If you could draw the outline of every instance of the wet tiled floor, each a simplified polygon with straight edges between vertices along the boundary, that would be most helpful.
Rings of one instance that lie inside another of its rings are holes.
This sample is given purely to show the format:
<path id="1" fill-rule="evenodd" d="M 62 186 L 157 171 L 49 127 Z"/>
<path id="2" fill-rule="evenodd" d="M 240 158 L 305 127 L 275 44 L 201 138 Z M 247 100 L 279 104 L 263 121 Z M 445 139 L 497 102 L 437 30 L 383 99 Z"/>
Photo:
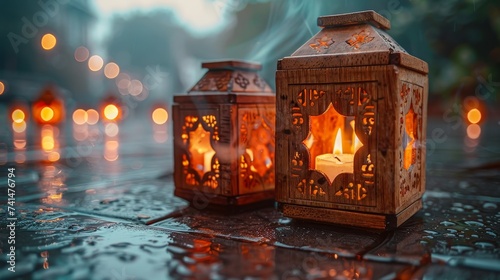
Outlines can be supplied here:
<path id="1" fill-rule="evenodd" d="M 395 231 L 383 232 L 310 223 L 286 218 L 271 205 L 240 213 L 228 215 L 190 207 L 186 201 L 173 196 L 171 137 L 162 143 L 154 142 L 150 129 L 135 122 L 121 124 L 119 139 L 110 147 L 120 146 L 110 158 L 106 137 L 79 140 L 68 130 L 61 129 L 60 135 L 66 135 L 59 148 L 59 159 L 51 161 L 46 159 L 47 153 L 34 140 L 40 131 L 32 127 L 26 148 L 14 150 L 14 134 L 6 132 L 0 135 L 0 142 L 8 149 L 7 161 L 0 164 L 2 216 L 7 217 L 7 168 L 15 166 L 16 186 L 15 273 L 8 271 L 9 235 L 6 218 L 1 220 L 0 242 L 1 248 L 0 279 L 283 279 L 500 279 L 500 144 L 500 124 L 492 123 L 483 129 L 483 133 L 475 145 L 468 144 L 463 128 L 453 129 L 438 120 L 430 119 L 429 131 L 437 127 L 445 129 L 447 141 L 428 146 L 427 192 L 424 197 L 424 208 Z"/>

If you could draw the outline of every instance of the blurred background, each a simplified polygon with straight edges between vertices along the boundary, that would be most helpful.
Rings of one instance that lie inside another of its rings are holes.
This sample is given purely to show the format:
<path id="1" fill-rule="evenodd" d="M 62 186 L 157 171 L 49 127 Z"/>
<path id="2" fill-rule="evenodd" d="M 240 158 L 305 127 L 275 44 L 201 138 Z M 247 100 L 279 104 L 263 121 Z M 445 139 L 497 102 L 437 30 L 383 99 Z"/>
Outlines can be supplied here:
<path id="1" fill-rule="evenodd" d="M 317 16 L 372 9 L 389 19 L 392 25 L 389 34 L 411 54 L 428 62 L 430 86 L 429 114 L 453 124 L 454 120 L 469 118 L 468 122 L 474 124 L 489 120 L 500 126 L 498 113 L 500 82 L 500 2 L 491 0 L 452 0 L 440 3 L 428 0 L 349 1 L 301 0 L 140 0 L 116 1 L 91 0 L 3 1 L 0 14 L 0 122 L 17 132 L 31 123 L 93 123 L 106 119 L 141 119 L 162 124 L 172 121 L 168 118 L 173 95 L 187 91 L 203 76 L 202 62 L 226 58 L 251 60 L 264 64 L 261 74 L 273 88 L 277 60 L 289 55 L 320 30 L 316 23 Z M 12 133 L 7 129 L 2 129 L 3 136 Z M 105 108 L 114 103 L 118 109 Z M 469 119 L 471 109 L 476 110 Z"/>

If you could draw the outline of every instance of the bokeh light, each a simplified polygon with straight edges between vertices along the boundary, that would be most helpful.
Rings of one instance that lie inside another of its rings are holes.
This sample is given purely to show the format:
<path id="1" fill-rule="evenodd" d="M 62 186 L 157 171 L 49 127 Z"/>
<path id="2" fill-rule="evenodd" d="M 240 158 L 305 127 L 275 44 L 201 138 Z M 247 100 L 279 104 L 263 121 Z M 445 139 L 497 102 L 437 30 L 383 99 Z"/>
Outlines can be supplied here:
<path id="1" fill-rule="evenodd" d="M 42 108 L 42 110 L 40 112 L 40 116 L 43 121 L 47 122 L 51 121 L 54 116 L 54 112 L 52 108 L 45 106 L 47 107 Z"/>
<path id="2" fill-rule="evenodd" d="M 83 46 L 79 46 L 75 51 L 74 56 L 75 60 L 79 62 L 83 62 L 87 60 L 88 59 L 90 54 L 89 50 L 85 47 Z"/>
<path id="3" fill-rule="evenodd" d="M 110 137 L 114 137 L 118 135 L 119 131 L 119 128 L 117 124 L 115 123 L 107 123 L 105 127 L 105 134 Z"/>
<path id="4" fill-rule="evenodd" d="M 119 156 L 118 152 L 119 146 L 119 142 L 115 140 L 109 140 L 105 142 L 104 154 L 104 158 L 108 161 L 115 161 L 117 160 Z"/>
<path id="5" fill-rule="evenodd" d="M 103 59 L 98 55 L 94 55 L 90 57 L 88 61 L 88 66 L 90 70 L 95 72 L 100 70 L 103 66 Z"/>
<path id="6" fill-rule="evenodd" d="M 168 112 L 163 108 L 157 108 L 153 111 L 152 116 L 152 118 L 153 122 L 159 125 L 166 123 L 168 119 Z"/>
<path id="7" fill-rule="evenodd" d="M 12 128 L 14 132 L 19 133 L 24 132 L 26 130 L 26 126 L 27 126 L 25 121 L 23 120 L 19 122 L 13 122 L 12 124 Z"/>
<path id="8" fill-rule="evenodd" d="M 99 119 L 99 114 L 96 110 L 92 109 L 90 109 L 86 111 L 87 115 L 87 122 L 89 125 L 93 125 L 97 123 Z"/>
<path id="9" fill-rule="evenodd" d="M 25 113 L 20 109 L 15 109 L 12 113 L 11 117 L 12 117 L 13 122 L 18 123 L 24 122 L 25 118 Z"/>
<path id="10" fill-rule="evenodd" d="M 53 151 L 49 153 L 48 157 L 47 157 L 49 161 L 54 162 L 58 161 L 60 158 L 60 154 L 58 152 L 54 151 Z M 62 194 L 61 195 L 62 197 Z"/>
<path id="11" fill-rule="evenodd" d="M 112 62 L 111 62 L 107 64 L 106 65 L 104 69 L 104 73 L 107 78 L 110 79 L 116 78 L 119 74 L 120 73 L 120 69 L 118 65 L 116 63 Z"/>
<path id="12" fill-rule="evenodd" d="M 468 112 L 467 117 L 468 121 L 472 124 L 476 124 L 480 122 L 482 117 L 481 113 L 478 109 L 474 108 Z"/>
<path id="13" fill-rule="evenodd" d="M 0 95 L 2 95 L 3 94 L 5 90 L 5 86 L 3 82 L 1 80 L 0 82 Z"/>
<path id="14" fill-rule="evenodd" d="M 57 44 L 57 40 L 55 36 L 53 34 L 49 33 L 46 34 L 41 37 L 41 45 L 44 50 L 49 50 L 53 49 L 56 45 Z"/>
<path id="15" fill-rule="evenodd" d="M 46 151 L 50 151 L 54 149 L 55 145 L 55 141 L 53 135 L 45 135 L 47 136 L 43 136 L 42 139 L 41 145 L 43 150 Z"/>
<path id="16" fill-rule="evenodd" d="M 76 110 L 75 110 L 72 116 L 74 123 L 80 125 L 85 124 L 88 120 L 88 112 L 82 109 L 78 109 Z"/>
<path id="17" fill-rule="evenodd" d="M 480 137 L 481 131 L 481 127 L 477 124 L 472 124 L 467 126 L 467 136 L 471 139 L 477 139 Z"/>
<path id="18" fill-rule="evenodd" d="M 143 92 L 143 85 L 139 80 L 133 79 L 135 80 L 131 80 L 128 89 L 129 93 L 133 96 L 137 96 Z"/>
<path id="19" fill-rule="evenodd" d="M 108 104 L 104 109 L 104 117 L 109 120 L 114 120 L 118 117 L 119 111 L 116 105 L 112 104 Z"/>

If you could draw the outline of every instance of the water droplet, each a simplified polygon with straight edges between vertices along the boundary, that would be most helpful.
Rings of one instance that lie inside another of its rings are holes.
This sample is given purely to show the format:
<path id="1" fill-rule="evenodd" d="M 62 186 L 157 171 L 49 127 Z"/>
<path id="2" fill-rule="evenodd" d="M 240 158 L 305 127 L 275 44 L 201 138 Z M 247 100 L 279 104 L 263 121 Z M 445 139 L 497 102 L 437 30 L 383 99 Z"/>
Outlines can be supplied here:
<path id="1" fill-rule="evenodd" d="M 474 243 L 475 246 L 480 248 L 483 249 L 490 249 L 495 247 L 495 245 L 489 242 L 487 242 L 481 241 L 483 242 L 478 242 Z"/>
<path id="2" fill-rule="evenodd" d="M 456 246 L 451 246 L 450 249 L 454 251 L 457 251 L 459 254 L 473 250 L 473 248 L 468 246 L 462 245 L 454 245 Z"/>
<path id="3" fill-rule="evenodd" d="M 433 235 L 437 235 L 438 233 L 439 232 L 428 230 L 424 230 L 425 233 Z"/>
<path id="4" fill-rule="evenodd" d="M 494 237 L 498 236 L 497 235 L 497 234 L 491 231 L 487 231 L 486 233 Z"/>
<path id="5" fill-rule="evenodd" d="M 494 203 L 488 202 L 483 204 L 483 208 L 489 210 L 497 209 L 497 205 Z"/>
<path id="6" fill-rule="evenodd" d="M 445 233 L 443 236 L 445 237 L 452 238 L 456 237 L 456 235 L 452 233 Z"/>
<path id="7" fill-rule="evenodd" d="M 454 229 L 448 229 L 446 230 L 450 232 L 448 233 L 455 233 L 458 231 Z"/>
<path id="8" fill-rule="evenodd" d="M 480 237 L 476 234 L 472 234 L 471 237 L 476 238 Z"/>
<path id="9" fill-rule="evenodd" d="M 458 212 L 464 212 L 464 209 L 459 207 L 451 207 L 450 210 Z"/>
<path id="10" fill-rule="evenodd" d="M 446 226 L 452 226 L 457 225 L 455 223 L 448 221 L 444 221 L 440 223 L 441 225 Z"/>
<path id="11" fill-rule="evenodd" d="M 484 224 L 477 221 L 465 221 L 466 224 L 472 226 L 476 226 L 480 227 L 484 226 Z"/>

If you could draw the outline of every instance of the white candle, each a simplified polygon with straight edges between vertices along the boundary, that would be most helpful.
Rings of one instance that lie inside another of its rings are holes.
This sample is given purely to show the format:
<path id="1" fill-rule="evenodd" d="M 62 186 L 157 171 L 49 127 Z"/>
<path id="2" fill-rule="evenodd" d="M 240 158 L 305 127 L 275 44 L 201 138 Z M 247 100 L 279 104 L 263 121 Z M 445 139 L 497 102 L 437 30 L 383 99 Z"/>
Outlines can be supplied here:
<path id="1" fill-rule="evenodd" d="M 354 154 L 323 154 L 316 157 L 315 162 L 316 170 L 320 171 L 326 174 L 332 183 L 336 176 L 342 173 L 353 173 L 353 168 Z"/>
<path id="2" fill-rule="evenodd" d="M 215 153 L 216 152 L 212 150 L 204 153 L 204 172 L 207 172 L 211 170 L 211 164 L 212 158 Z"/>

